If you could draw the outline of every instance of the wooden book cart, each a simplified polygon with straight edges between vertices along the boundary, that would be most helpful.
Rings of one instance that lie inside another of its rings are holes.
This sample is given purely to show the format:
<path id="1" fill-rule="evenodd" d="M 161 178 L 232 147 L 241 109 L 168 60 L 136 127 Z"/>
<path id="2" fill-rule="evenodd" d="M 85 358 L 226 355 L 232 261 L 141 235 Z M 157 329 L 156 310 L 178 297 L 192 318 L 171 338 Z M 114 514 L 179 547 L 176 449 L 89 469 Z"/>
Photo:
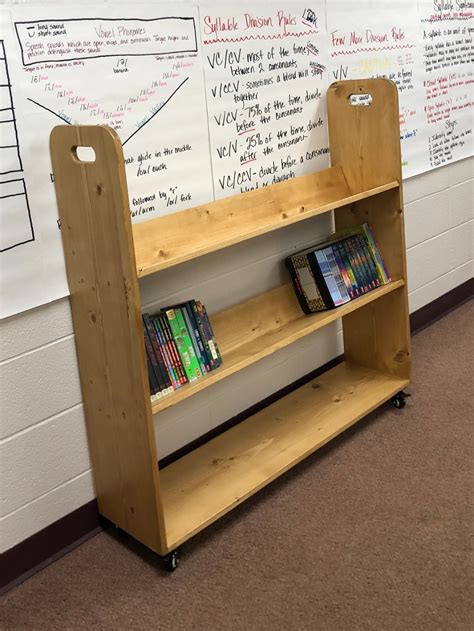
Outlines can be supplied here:
<path id="1" fill-rule="evenodd" d="M 410 373 L 410 342 L 407 297 L 398 102 L 395 84 L 385 79 L 334 82 L 327 92 L 331 168 L 135 225 L 131 224 L 127 186 L 121 142 L 113 129 L 101 126 L 59 126 L 51 132 L 51 151 L 70 293 L 86 421 L 99 510 L 101 514 L 167 560 L 169 570 L 178 565 L 178 546 L 389 399 L 402 408 Z M 222 367 L 152 404 L 150 398 L 138 282 L 139 278 L 217 250 L 334 209 L 337 229 L 368 222 L 373 230 L 393 281 L 336 309 L 308 316 L 302 314 L 290 285 L 284 285 L 210 316 L 223 358 Z M 159 470 L 152 416 L 339 318 L 343 318 L 344 362 L 166 467 Z M 76 155 L 77 146 L 92 146 L 96 157 L 94 162 L 81 162 Z"/>

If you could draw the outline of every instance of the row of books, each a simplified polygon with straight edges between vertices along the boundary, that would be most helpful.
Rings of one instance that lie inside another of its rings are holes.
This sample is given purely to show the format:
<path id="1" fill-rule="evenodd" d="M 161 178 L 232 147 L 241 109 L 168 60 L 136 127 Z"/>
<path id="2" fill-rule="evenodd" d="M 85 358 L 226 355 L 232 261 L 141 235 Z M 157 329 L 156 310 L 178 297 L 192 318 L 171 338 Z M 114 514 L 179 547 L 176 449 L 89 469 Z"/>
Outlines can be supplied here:
<path id="1" fill-rule="evenodd" d="M 333 234 L 330 239 L 287 257 L 285 261 L 290 274 L 295 292 L 303 311 L 308 314 L 334 308 L 350 301 L 390 281 L 390 277 L 370 226 L 366 223 L 362 225 L 342 230 Z"/>
<path id="2" fill-rule="evenodd" d="M 162 310 L 158 314 L 151 315 L 146 313 L 142 314 L 144 326 L 144 334 L 151 398 L 155 401 L 208 373 L 222 364 L 222 359 L 206 309 L 200 301 L 191 300 Z"/>

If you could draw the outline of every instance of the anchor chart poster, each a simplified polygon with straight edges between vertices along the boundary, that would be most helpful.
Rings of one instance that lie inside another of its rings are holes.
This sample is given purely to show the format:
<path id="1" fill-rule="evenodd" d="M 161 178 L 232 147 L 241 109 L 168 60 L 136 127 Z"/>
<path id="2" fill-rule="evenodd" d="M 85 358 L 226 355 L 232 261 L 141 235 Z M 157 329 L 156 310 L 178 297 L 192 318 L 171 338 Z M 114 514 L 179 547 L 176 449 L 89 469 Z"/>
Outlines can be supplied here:
<path id="1" fill-rule="evenodd" d="M 49 154 L 49 133 L 57 124 L 106 124 L 114 128 L 122 140 L 129 190 L 132 221 L 141 221 L 205 202 L 213 198 L 197 8 L 183 6 L 180 11 L 167 5 L 145 7 L 103 4 L 98 18 L 96 7 L 90 18 L 90 9 L 76 10 L 60 6 L 32 7 L 18 6 L 2 12 L 1 68 L 4 79 L 1 96 L 2 132 L 0 195 L 2 199 L 1 231 L 2 301 L 2 317 L 67 294 L 67 288 Z"/>
<path id="2" fill-rule="evenodd" d="M 279 5 L 258 5 L 256 10 L 247 6 L 210 6 L 201 8 L 201 27 L 211 154 L 216 198 L 253 189 L 326 168 L 329 164 L 325 99 L 328 83 L 324 3 L 320 2 L 310 5 L 292 4 L 286 9 Z"/>

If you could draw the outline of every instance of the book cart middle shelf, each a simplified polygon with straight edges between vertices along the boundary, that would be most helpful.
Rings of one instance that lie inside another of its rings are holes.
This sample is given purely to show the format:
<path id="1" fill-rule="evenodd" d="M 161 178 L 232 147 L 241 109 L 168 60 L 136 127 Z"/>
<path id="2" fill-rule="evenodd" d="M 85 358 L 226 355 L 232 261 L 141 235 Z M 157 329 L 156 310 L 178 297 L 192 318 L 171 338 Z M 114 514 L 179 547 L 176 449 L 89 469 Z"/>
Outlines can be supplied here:
<path id="1" fill-rule="evenodd" d="M 397 95 L 394 84 L 384 79 L 339 82 L 330 86 L 327 97 L 332 168 L 131 226 L 122 148 L 118 137 L 109 127 L 61 126 L 52 132 L 51 147 L 88 433 L 100 513 L 160 555 L 170 554 L 174 568 L 177 547 L 388 399 L 398 395 L 409 382 L 410 360 Z M 334 209 L 336 229 L 370 223 L 393 281 L 340 307 L 309 316 L 303 314 L 290 284 L 285 284 L 210 317 L 223 360 L 223 366 L 155 402 L 150 401 L 138 282 L 138 278 Z M 152 415 L 168 408 L 341 317 L 343 324 L 345 361 L 163 469 L 158 468 Z M 94 162 L 80 162 L 76 150 L 78 146 L 91 146 L 97 155 Z"/>

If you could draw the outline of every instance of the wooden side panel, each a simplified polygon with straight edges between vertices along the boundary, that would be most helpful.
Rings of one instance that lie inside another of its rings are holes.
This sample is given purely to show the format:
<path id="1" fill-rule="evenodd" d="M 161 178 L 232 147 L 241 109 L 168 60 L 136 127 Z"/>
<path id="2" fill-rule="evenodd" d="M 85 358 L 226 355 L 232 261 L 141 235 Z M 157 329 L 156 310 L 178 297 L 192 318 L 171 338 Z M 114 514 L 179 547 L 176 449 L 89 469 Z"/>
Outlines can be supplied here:
<path id="1" fill-rule="evenodd" d="M 330 86 L 328 93 L 329 136 L 332 164 L 342 167 L 351 192 L 372 188 L 385 181 L 394 180 L 400 182 L 400 187 L 338 208 L 335 212 L 336 229 L 368 222 L 373 230 L 392 279 L 406 281 L 406 262 L 404 228 L 398 102 L 396 84 L 383 78 L 338 82 Z M 343 318 L 344 341 L 346 356 L 351 361 L 405 378 L 410 378 L 410 340 L 407 290 L 406 286 L 372 304 L 367 306 Z M 350 96 L 369 94 L 372 100 L 369 106 L 351 105 Z"/>
<path id="2" fill-rule="evenodd" d="M 333 83 L 328 90 L 327 97 L 330 153 L 332 165 L 342 166 L 347 182 L 352 193 L 375 187 L 388 181 L 396 180 L 401 184 L 401 160 L 399 130 L 398 96 L 395 84 L 387 79 L 350 80 Z M 369 106 L 355 106 L 350 104 L 350 95 L 370 94 L 373 100 Z"/>
<path id="3" fill-rule="evenodd" d="M 52 131 L 50 145 L 66 263 L 87 427 L 99 508 L 102 514 L 155 551 L 163 553 L 166 547 L 159 484 L 156 448 L 153 430 L 141 317 L 123 154 L 119 138 L 110 128 L 95 126 L 59 126 Z M 76 155 L 76 146 L 93 147 L 96 157 L 94 162 L 81 162 Z"/>
<path id="4" fill-rule="evenodd" d="M 404 318 L 405 294 L 405 286 L 351 313 L 343 318 L 343 328 L 345 357 L 349 361 L 370 368 L 375 367 L 383 373 L 406 379 L 410 378 L 411 361 L 410 348 L 410 339 L 407 333 L 407 323 Z"/>

